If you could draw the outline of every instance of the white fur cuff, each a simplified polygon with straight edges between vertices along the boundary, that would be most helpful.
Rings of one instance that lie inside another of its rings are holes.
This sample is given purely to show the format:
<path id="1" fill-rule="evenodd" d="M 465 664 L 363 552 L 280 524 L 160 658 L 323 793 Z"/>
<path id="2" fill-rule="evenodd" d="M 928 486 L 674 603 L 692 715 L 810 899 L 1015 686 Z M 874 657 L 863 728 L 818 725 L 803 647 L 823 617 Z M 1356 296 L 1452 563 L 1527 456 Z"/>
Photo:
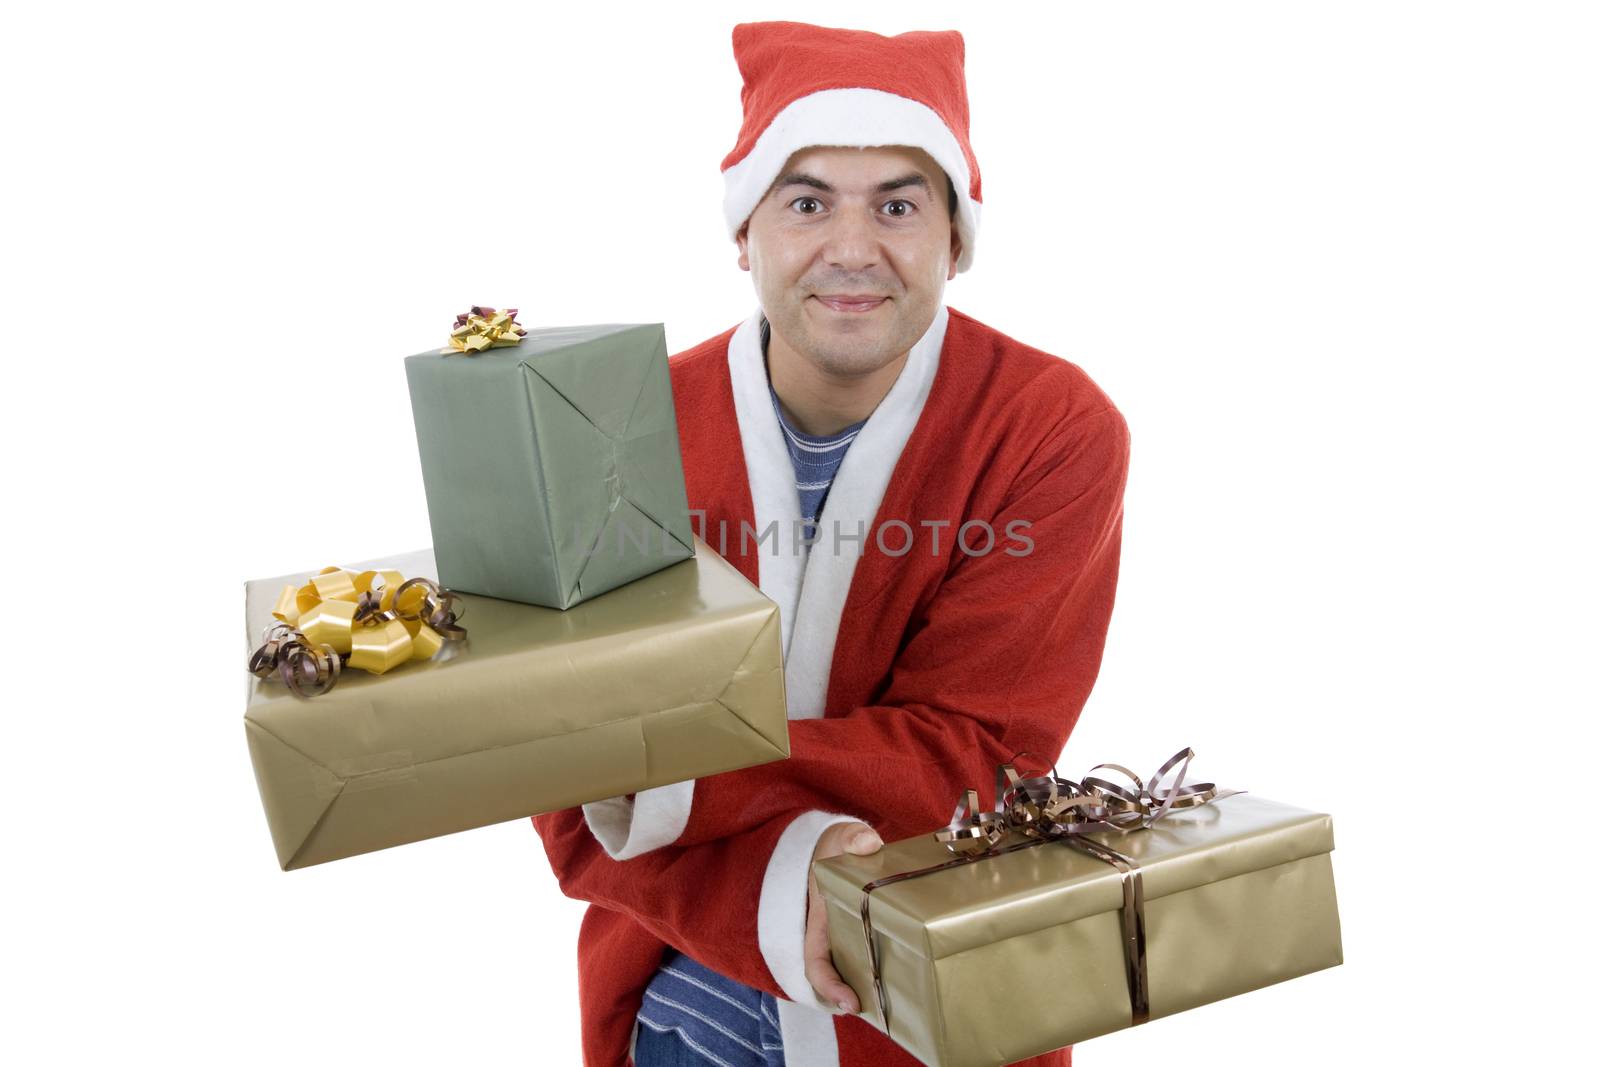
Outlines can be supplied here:
<path id="1" fill-rule="evenodd" d="M 627 797 L 611 798 L 582 805 L 584 815 L 591 832 L 613 860 L 626 860 L 672 843 L 681 835 L 687 824 L 692 803 L 695 779 L 639 791 L 631 802 Z"/>

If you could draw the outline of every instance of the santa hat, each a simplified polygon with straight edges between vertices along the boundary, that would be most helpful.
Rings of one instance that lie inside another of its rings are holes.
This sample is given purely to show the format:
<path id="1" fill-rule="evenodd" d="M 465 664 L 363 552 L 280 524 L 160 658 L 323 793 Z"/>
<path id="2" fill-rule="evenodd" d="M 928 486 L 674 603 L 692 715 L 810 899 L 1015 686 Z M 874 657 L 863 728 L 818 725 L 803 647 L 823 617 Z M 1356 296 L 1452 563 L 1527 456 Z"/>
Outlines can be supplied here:
<path id="1" fill-rule="evenodd" d="M 744 83 L 742 94 L 744 117 L 737 144 L 722 163 L 725 186 L 724 213 L 730 236 L 734 238 L 767 192 L 792 152 L 816 145 L 859 146 L 904 145 L 924 149 L 942 168 L 956 190 L 956 225 L 962 246 L 956 269 L 963 272 L 971 266 L 982 205 L 980 172 L 968 138 L 969 115 L 964 72 L 964 40 L 958 31 L 914 31 L 888 37 L 874 33 L 781 21 L 738 24 L 732 32 L 733 49 Z"/>

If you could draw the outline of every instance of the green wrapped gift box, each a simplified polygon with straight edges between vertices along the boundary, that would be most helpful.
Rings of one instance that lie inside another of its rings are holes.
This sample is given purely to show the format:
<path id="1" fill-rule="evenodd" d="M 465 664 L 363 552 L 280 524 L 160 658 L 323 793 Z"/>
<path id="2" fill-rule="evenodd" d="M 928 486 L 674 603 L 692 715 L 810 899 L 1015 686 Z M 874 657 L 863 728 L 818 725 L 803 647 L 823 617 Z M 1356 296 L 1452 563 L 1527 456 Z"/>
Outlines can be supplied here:
<path id="1" fill-rule="evenodd" d="M 437 348 L 405 359 L 439 580 L 451 590 L 564 609 L 692 556 L 694 544 L 682 470 L 663 327 L 650 324 L 531 329 L 520 344 L 475 353 L 442 355 Z"/>

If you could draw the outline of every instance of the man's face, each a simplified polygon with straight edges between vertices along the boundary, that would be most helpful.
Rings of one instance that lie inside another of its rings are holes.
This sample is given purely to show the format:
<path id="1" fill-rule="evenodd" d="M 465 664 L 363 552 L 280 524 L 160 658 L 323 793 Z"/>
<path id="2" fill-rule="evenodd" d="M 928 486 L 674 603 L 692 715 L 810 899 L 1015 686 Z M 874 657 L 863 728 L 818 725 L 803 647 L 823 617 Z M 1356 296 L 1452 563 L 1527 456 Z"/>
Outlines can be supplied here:
<path id="1" fill-rule="evenodd" d="M 896 147 L 811 147 L 793 154 L 738 236 L 739 266 L 750 271 L 773 332 L 820 370 L 845 377 L 871 373 L 903 356 L 928 329 L 940 304 L 945 280 L 953 279 L 961 245 L 950 220 L 946 174 L 922 148 Z M 873 303 L 852 306 L 829 298 L 861 298 Z"/>

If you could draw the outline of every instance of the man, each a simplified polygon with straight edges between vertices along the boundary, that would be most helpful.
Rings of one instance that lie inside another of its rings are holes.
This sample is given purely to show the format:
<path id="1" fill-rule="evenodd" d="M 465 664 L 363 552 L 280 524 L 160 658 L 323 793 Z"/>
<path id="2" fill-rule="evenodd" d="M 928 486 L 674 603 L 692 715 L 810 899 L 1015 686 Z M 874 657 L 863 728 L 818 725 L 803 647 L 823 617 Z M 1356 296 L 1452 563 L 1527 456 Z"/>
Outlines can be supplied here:
<path id="1" fill-rule="evenodd" d="M 913 1067 L 916 1061 L 857 1014 L 870 990 L 852 990 L 830 965 L 826 915 L 809 874 L 813 860 L 929 832 L 945 824 L 962 790 L 992 781 L 994 766 L 1020 750 L 1052 756 L 1061 751 L 1098 673 L 1117 580 L 1129 439 L 1123 416 L 1079 367 L 1016 341 L 942 303 L 944 283 L 972 264 L 981 203 L 979 172 L 968 141 L 963 41 L 957 32 L 876 34 L 779 22 L 735 26 L 732 43 L 744 80 L 744 129 L 723 166 L 728 227 L 761 305 L 746 321 L 670 359 L 689 505 L 703 516 L 700 535 L 780 605 L 791 753 L 788 759 L 533 818 L 564 894 L 591 902 L 578 939 L 584 1058 L 589 1067 L 683 1063 Z M 1070 1065 L 1068 1048 L 1026 1062 L 1034 1067 Z"/>

